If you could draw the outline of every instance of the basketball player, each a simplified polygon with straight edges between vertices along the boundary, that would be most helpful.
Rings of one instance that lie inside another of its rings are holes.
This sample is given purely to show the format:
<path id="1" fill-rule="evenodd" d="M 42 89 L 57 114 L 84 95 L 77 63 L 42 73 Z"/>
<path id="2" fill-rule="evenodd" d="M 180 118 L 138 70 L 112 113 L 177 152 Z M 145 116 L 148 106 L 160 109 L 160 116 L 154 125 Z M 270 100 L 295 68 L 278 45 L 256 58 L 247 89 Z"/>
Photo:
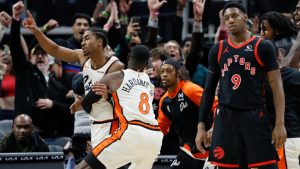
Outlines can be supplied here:
<path id="1" fill-rule="evenodd" d="M 216 114 L 210 150 L 209 160 L 220 168 L 240 168 L 240 159 L 246 159 L 247 168 L 256 168 L 273 169 L 277 168 L 276 159 L 277 155 L 275 149 L 283 145 L 286 139 L 286 131 L 284 125 L 284 108 L 285 103 L 281 77 L 274 47 L 271 43 L 258 37 L 251 35 L 247 30 L 246 22 L 248 18 L 245 9 L 240 3 L 226 3 L 223 9 L 223 14 L 229 33 L 229 37 L 211 48 L 209 56 L 209 71 L 204 92 L 200 106 L 199 115 L 198 132 L 196 138 L 196 144 L 199 150 L 203 152 L 202 142 L 207 143 L 207 134 L 205 130 L 205 123 L 213 102 L 216 87 L 219 80 L 219 90 L 218 94 L 219 102 L 219 109 Z M 265 100 L 265 88 L 266 78 L 268 78 L 273 94 L 276 116 L 276 121 L 273 133 L 273 139 L 268 116 L 264 108 Z"/>
<path id="2" fill-rule="evenodd" d="M 92 27 L 83 33 L 82 49 L 73 50 L 60 46 L 56 44 L 48 38 L 38 29 L 34 20 L 30 12 L 27 12 L 28 16 L 23 22 L 23 26 L 34 34 L 39 43 L 46 52 L 55 57 L 64 61 L 69 62 L 79 62 L 83 67 L 83 73 L 85 93 L 86 93 L 90 90 L 90 86 L 97 80 L 103 77 L 104 74 L 114 72 L 118 70 L 122 70 L 124 68 L 124 64 L 120 62 L 117 58 L 113 56 L 109 56 L 106 50 L 106 47 L 108 43 L 106 32 L 105 32 L 100 28 Z M 92 146 L 94 147 L 106 136 L 110 134 L 114 130 L 112 122 L 118 123 L 114 117 L 112 109 L 112 105 L 106 100 L 100 100 L 93 105 L 93 109 L 90 113 L 90 118 L 93 122 L 91 128 L 91 136 Z M 80 104 L 79 96 L 77 96 L 78 102 L 74 104 Z M 72 109 L 72 113 L 77 110 Z"/>
<path id="3" fill-rule="evenodd" d="M 131 49 L 128 64 L 128 69 L 112 73 L 107 75 L 100 80 L 100 84 L 103 84 L 107 86 L 107 92 L 112 94 L 114 103 L 114 111 L 115 111 L 120 123 L 120 127 L 112 134 L 105 139 L 98 145 L 94 147 L 92 151 L 76 168 L 88 168 L 90 167 L 94 169 L 117 168 L 131 162 L 131 168 L 140 169 L 151 169 L 154 161 L 160 151 L 163 135 L 161 132 L 154 114 L 152 104 L 154 91 L 154 87 L 151 83 L 148 75 L 143 70 L 148 65 L 149 51 L 144 45 L 137 45 Z M 89 110 L 93 103 L 102 98 L 102 96 L 97 94 L 104 94 L 97 89 L 97 84 L 93 86 L 93 89 L 83 98 L 82 105 L 85 110 Z"/>

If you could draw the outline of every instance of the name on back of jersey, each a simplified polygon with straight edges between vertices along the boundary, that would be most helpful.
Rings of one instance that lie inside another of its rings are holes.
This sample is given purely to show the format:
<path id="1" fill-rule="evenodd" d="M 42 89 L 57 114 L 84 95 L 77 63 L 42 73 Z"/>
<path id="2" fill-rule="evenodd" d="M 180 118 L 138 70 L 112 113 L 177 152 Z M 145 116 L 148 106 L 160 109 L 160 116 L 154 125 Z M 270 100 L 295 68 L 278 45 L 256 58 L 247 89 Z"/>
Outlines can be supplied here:
<path id="1" fill-rule="evenodd" d="M 150 90 L 151 91 L 152 91 L 149 85 L 150 85 L 150 83 L 143 80 L 139 78 L 133 78 L 131 79 L 126 82 L 125 83 L 122 88 L 122 91 L 124 91 L 128 93 L 129 93 L 131 89 L 135 86 L 140 85 L 138 86 L 142 86 Z M 150 94 L 153 95 L 153 93 Z"/>

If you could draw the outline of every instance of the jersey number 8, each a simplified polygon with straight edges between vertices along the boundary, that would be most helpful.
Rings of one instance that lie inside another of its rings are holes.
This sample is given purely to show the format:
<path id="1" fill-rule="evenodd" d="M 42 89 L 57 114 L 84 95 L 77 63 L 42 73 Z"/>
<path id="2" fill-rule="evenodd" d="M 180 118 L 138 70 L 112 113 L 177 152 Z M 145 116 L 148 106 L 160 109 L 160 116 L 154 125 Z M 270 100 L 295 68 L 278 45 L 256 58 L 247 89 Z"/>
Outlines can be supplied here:
<path id="1" fill-rule="evenodd" d="M 141 93 L 140 98 L 139 107 L 139 111 L 143 114 L 148 114 L 150 110 L 150 106 L 148 100 L 149 102 L 149 96 L 145 93 Z"/>

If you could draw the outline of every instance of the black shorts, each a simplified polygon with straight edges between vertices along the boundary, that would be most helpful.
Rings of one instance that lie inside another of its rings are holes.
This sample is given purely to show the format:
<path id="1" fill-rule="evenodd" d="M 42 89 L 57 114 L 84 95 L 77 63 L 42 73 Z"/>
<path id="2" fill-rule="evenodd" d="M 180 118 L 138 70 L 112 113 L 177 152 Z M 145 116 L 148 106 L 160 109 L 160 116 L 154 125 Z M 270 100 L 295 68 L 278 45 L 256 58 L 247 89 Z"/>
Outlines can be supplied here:
<path id="1" fill-rule="evenodd" d="M 276 150 L 274 146 L 271 142 L 272 138 L 272 132 L 270 123 L 268 115 L 265 112 L 263 108 L 259 109 L 251 110 L 238 110 L 226 107 L 219 105 L 219 110 L 216 114 L 212 139 L 212 143 L 210 149 L 209 161 L 211 161 L 211 163 L 221 167 L 240 168 L 240 163 L 247 164 L 249 168 L 270 165 L 276 165 L 277 159 L 277 155 Z"/>

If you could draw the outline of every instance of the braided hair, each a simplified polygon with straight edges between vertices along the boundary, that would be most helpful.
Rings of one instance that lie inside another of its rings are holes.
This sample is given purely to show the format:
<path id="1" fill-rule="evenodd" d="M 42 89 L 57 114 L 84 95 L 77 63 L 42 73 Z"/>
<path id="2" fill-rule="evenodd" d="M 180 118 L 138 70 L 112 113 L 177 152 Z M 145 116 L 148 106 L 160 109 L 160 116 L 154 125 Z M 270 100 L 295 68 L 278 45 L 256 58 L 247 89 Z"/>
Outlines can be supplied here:
<path id="1" fill-rule="evenodd" d="M 287 17 L 282 14 L 278 12 L 272 11 L 273 12 L 268 12 L 263 15 L 262 14 L 261 20 L 259 25 L 263 24 L 262 23 L 262 21 L 266 20 L 274 31 L 275 33 L 275 35 L 282 34 L 284 34 L 288 36 L 296 36 L 298 32 L 296 27 L 294 25 Z M 261 31 L 262 30 L 261 26 L 259 26 L 259 31 Z"/>

